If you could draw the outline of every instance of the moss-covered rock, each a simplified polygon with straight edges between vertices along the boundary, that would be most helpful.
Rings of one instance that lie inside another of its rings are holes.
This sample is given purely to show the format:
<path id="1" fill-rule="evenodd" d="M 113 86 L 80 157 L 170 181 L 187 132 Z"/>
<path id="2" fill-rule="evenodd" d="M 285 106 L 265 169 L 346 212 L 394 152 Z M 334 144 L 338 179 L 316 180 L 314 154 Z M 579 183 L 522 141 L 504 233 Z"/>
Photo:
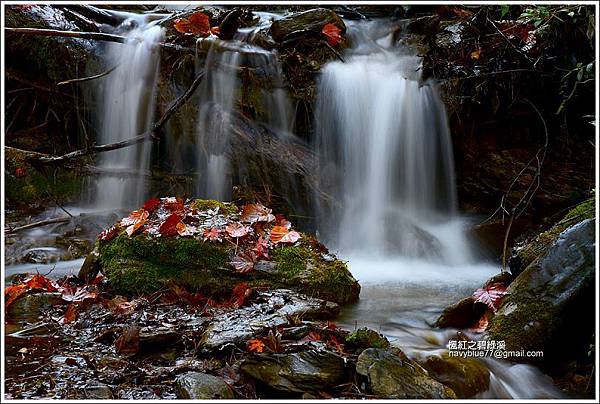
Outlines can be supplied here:
<path id="1" fill-rule="evenodd" d="M 513 273 L 519 273 L 526 268 L 546 251 L 557 239 L 562 232 L 570 226 L 583 220 L 595 217 L 595 198 L 590 198 L 580 203 L 569 211 L 561 220 L 548 230 L 521 244 L 516 246 L 513 250 L 510 262 L 510 268 Z"/>
<path id="2" fill-rule="evenodd" d="M 188 236 L 160 237 L 146 232 L 129 237 L 124 231 L 109 241 L 99 241 L 97 247 L 101 269 L 118 293 L 132 295 L 151 293 L 173 283 L 212 296 L 229 295 L 236 284 L 246 281 L 251 287 L 261 286 L 290 288 L 311 296 L 339 303 L 348 303 L 358 299 L 360 287 L 348 270 L 345 263 L 331 255 L 322 253 L 323 247 L 309 234 L 300 234 L 300 239 L 293 244 L 281 245 L 277 243 L 270 244 L 268 259 L 257 260 L 253 271 L 246 273 L 237 272 L 231 264 L 242 248 L 237 241 L 226 240 L 205 240 L 201 237 Z M 221 219 L 224 223 L 239 220 L 237 207 L 231 204 L 214 201 L 196 200 L 187 205 L 199 211 L 214 211 L 218 206 Z"/>
<path id="3" fill-rule="evenodd" d="M 365 327 L 357 330 L 350 334 L 346 338 L 346 343 L 351 347 L 359 351 L 370 348 L 379 348 L 384 349 L 389 347 L 390 345 L 389 341 L 381 334 L 371 329 Z"/>
<path id="4" fill-rule="evenodd" d="M 490 321 L 488 329 L 490 339 L 505 341 L 507 351 L 544 351 L 543 356 L 528 357 L 518 356 L 508 358 L 519 361 L 536 361 L 551 366 L 580 354 L 585 355 L 582 349 L 593 332 L 594 319 L 595 249 L 595 220 L 586 219 L 562 231 L 544 254 L 533 261 L 511 284 L 507 290 L 508 293 L 497 313 Z"/>
<path id="5" fill-rule="evenodd" d="M 295 32 L 304 30 L 313 31 L 320 33 L 323 27 L 327 24 L 334 24 L 344 33 L 346 29 L 345 25 L 341 18 L 332 10 L 323 8 L 316 8 L 314 9 L 292 14 L 284 18 L 274 21 L 271 26 L 270 31 L 274 39 L 279 42 L 283 40 L 289 35 Z"/>

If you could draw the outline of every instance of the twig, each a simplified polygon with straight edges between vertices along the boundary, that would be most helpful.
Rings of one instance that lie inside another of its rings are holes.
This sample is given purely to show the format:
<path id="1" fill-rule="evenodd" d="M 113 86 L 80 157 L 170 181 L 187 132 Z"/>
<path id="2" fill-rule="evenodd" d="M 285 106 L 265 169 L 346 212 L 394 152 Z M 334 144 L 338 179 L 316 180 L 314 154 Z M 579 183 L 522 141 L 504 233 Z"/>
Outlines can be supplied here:
<path id="1" fill-rule="evenodd" d="M 85 156 L 117 149 L 130 146 L 159 138 L 159 131 L 171 117 L 193 94 L 199 85 L 205 73 L 200 73 L 191 85 L 182 96 L 178 98 L 175 102 L 153 126 L 150 130 L 137 136 L 122 141 L 109 144 L 99 145 L 95 145 L 82 149 L 71 152 L 61 156 L 45 156 L 41 157 L 37 156 L 29 158 L 29 162 L 33 164 L 55 164 Z"/>
<path id="2" fill-rule="evenodd" d="M 116 65 L 102 73 L 87 77 L 72 79 L 64 81 L 57 83 L 57 86 L 59 86 L 71 83 L 88 81 L 100 78 L 105 76 L 113 72 L 119 65 Z"/>

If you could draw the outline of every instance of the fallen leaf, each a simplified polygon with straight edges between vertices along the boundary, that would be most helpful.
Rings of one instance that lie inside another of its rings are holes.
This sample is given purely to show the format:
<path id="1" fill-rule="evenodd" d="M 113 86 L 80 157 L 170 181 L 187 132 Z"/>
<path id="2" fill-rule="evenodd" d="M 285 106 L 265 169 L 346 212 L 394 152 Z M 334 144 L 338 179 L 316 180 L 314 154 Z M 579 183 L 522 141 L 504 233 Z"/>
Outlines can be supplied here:
<path id="1" fill-rule="evenodd" d="M 243 206 L 241 215 L 240 216 L 240 221 L 248 223 L 253 224 L 257 222 L 271 222 L 275 220 L 275 216 L 271 212 L 273 211 L 259 203 L 255 204 L 248 204 Z"/>
<path id="2" fill-rule="evenodd" d="M 143 208 L 144 210 L 149 212 L 151 213 L 153 212 L 160 206 L 161 202 L 159 198 L 151 198 L 144 203 Z"/>
<path id="3" fill-rule="evenodd" d="M 64 315 L 63 319 L 63 323 L 66 324 L 71 323 L 76 320 L 77 314 L 77 308 L 75 304 L 71 303 L 67 308 Z"/>
<path id="4" fill-rule="evenodd" d="M 301 236 L 298 232 L 294 231 L 289 231 L 289 229 L 283 226 L 275 226 L 271 229 L 270 238 L 271 242 L 275 244 L 282 243 L 294 243 L 299 240 Z"/>
<path id="5" fill-rule="evenodd" d="M 204 230 L 203 237 L 204 241 L 208 240 L 209 241 L 217 241 L 221 242 L 222 240 L 221 232 L 219 229 L 212 227 L 214 228 L 206 229 Z"/>
<path id="6" fill-rule="evenodd" d="M 308 336 L 307 336 L 310 341 L 320 341 L 322 340 L 321 335 L 314 331 L 310 331 L 312 332 L 309 332 Z"/>
<path id="7" fill-rule="evenodd" d="M 233 294 L 232 301 L 235 307 L 238 308 L 242 306 L 247 298 L 251 295 L 252 291 L 249 287 L 247 282 L 243 282 L 236 284 L 233 290 Z"/>
<path id="8" fill-rule="evenodd" d="M 179 215 L 174 213 L 167 217 L 167 218 L 160 226 L 158 230 L 161 235 L 166 237 L 178 235 L 177 224 L 180 223 L 181 219 Z"/>
<path id="9" fill-rule="evenodd" d="M 111 227 L 110 228 L 103 231 L 98 235 L 98 240 L 103 241 L 109 241 L 113 239 L 119 233 L 120 229 L 120 227 L 116 225 L 115 225 Z"/>
<path id="10" fill-rule="evenodd" d="M 15 170 L 15 175 L 17 178 L 21 178 L 25 176 L 26 176 L 27 172 L 25 168 L 19 167 L 18 166 Z"/>
<path id="11" fill-rule="evenodd" d="M 32 276 L 29 280 L 25 281 L 25 285 L 31 289 L 39 289 L 44 290 L 49 292 L 53 292 L 58 289 L 58 285 L 51 280 L 41 274 L 37 274 Z"/>
<path id="12" fill-rule="evenodd" d="M 249 227 L 245 226 L 240 223 L 235 222 L 226 226 L 225 231 L 232 237 L 237 238 L 246 236 L 251 230 Z"/>
<path id="13" fill-rule="evenodd" d="M 127 355 L 132 354 L 136 354 L 139 350 L 139 333 L 140 329 L 136 326 L 133 326 L 122 329 L 124 330 L 121 335 L 115 342 L 116 353 Z"/>
<path id="14" fill-rule="evenodd" d="M 262 258 L 269 259 L 268 252 L 268 242 L 261 236 L 260 236 L 252 250 L 256 253 L 256 257 L 257 259 Z"/>
<path id="15" fill-rule="evenodd" d="M 9 309 L 7 308 L 22 295 L 26 293 L 30 289 L 24 284 L 17 285 L 12 285 L 5 288 L 5 309 Z"/>
<path id="16" fill-rule="evenodd" d="M 211 34 L 210 20 L 209 17 L 205 14 L 201 12 L 198 12 L 193 14 L 187 18 L 176 19 L 174 23 L 174 27 L 178 32 L 185 33 L 190 33 L 205 37 Z"/>
<path id="17" fill-rule="evenodd" d="M 493 283 L 477 290 L 473 294 L 473 298 L 475 299 L 475 303 L 479 302 L 484 304 L 488 306 L 495 314 L 504 296 L 507 294 L 505 286 L 501 283 Z"/>
<path id="18" fill-rule="evenodd" d="M 285 227 L 288 229 L 292 228 L 291 227 L 291 222 L 286 219 L 282 214 L 278 214 L 277 213 L 276 218 L 275 226 L 280 226 Z"/>
<path id="19" fill-rule="evenodd" d="M 265 349 L 265 345 L 264 342 L 260 339 L 249 339 L 247 343 L 247 347 L 248 351 L 252 352 L 263 353 Z"/>
<path id="20" fill-rule="evenodd" d="M 238 273 L 246 273 L 252 271 L 254 267 L 255 257 L 250 253 L 242 252 L 235 256 L 230 263 Z"/>
<path id="21" fill-rule="evenodd" d="M 168 197 L 170 198 L 165 198 L 163 201 L 163 207 L 167 210 L 172 213 L 182 213 L 184 210 L 184 200 L 180 198 L 172 197 Z"/>
<path id="22" fill-rule="evenodd" d="M 180 222 L 178 224 L 177 222 L 176 229 L 177 233 L 181 236 L 187 235 L 189 234 L 186 229 L 186 225 L 184 223 Z"/>
<path id="23" fill-rule="evenodd" d="M 481 55 L 481 48 L 480 50 L 479 48 L 472 52 L 471 51 L 470 57 L 475 60 L 479 60 Z"/>
<path id="24" fill-rule="evenodd" d="M 327 23 L 323 28 L 321 32 L 327 39 L 328 44 L 331 46 L 335 46 L 339 44 L 341 42 L 342 38 L 340 34 L 342 30 L 335 25 L 331 23 Z"/>
<path id="25" fill-rule="evenodd" d="M 82 302 L 89 299 L 95 299 L 98 297 L 98 293 L 96 287 L 91 285 L 87 285 L 79 288 L 69 285 L 61 288 L 62 299 L 69 302 L 78 303 Z"/>
<path id="26" fill-rule="evenodd" d="M 124 218 L 120 221 L 121 226 L 126 227 L 134 224 L 140 220 L 145 220 L 149 217 L 149 213 L 143 209 L 138 209 L 140 210 L 134 210 L 134 211 L 130 213 L 130 215 Z"/>

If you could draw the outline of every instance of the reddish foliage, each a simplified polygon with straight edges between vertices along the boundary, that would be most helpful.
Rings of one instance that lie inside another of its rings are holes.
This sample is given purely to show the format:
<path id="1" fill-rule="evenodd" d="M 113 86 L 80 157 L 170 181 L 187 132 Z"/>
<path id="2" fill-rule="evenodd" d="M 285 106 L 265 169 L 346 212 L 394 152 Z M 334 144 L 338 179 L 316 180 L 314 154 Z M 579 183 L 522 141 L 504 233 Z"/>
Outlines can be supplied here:
<path id="1" fill-rule="evenodd" d="M 19 284 L 17 285 L 12 285 L 5 288 L 5 309 L 8 309 L 9 306 L 22 295 L 30 289 L 24 284 Z"/>
<path id="2" fill-rule="evenodd" d="M 243 273 L 247 273 L 253 270 L 254 266 L 255 258 L 252 252 L 241 252 L 234 257 L 230 263 L 235 269 L 238 272 Z"/>
<path id="3" fill-rule="evenodd" d="M 136 354 L 139 350 L 139 327 L 134 326 L 123 329 L 121 336 L 115 341 L 115 346 L 117 353 L 127 355 L 132 354 Z"/>
<path id="4" fill-rule="evenodd" d="M 246 236 L 251 230 L 252 229 L 239 223 L 237 221 L 226 226 L 225 230 L 231 237 L 238 238 Z"/>
<path id="5" fill-rule="evenodd" d="M 163 207 L 167 210 L 172 213 L 182 213 L 184 210 L 184 200 L 179 198 L 171 197 L 169 198 L 165 198 L 163 202 Z"/>
<path id="6" fill-rule="evenodd" d="M 113 239 L 113 238 L 117 236 L 120 230 L 120 226 L 115 225 L 111 227 L 110 228 L 103 231 L 98 235 L 98 240 L 103 241 L 109 241 Z"/>
<path id="7" fill-rule="evenodd" d="M 205 37 L 211 34 L 211 30 L 209 17 L 205 14 L 201 12 L 198 12 L 193 14 L 187 18 L 176 19 L 174 23 L 174 27 L 178 32 L 185 33 L 190 33 L 201 36 Z"/>
<path id="8" fill-rule="evenodd" d="M 44 290 L 49 292 L 53 292 L 57 290 L 58 286 L 51 280 L 44 276 L 40 274 L 33 275 L 29 280 L 28 279 L 25 283 L 26 286 L 31 289 L 39 289 Z"/>
<path id="9" fill-rule="evenodd" d="M 294 243 L 300 239 L 301 237 L 299 233 L 295 231 L 289 231 L 289 229 L 283 226 L 275 226 L 271 229 L 271 233 L 270 237 L 271 241 L 275 244 L 282 243 Z"/>
<path id="10" fill-rule="evenodd" d="M 314 331 L 311 331 L 308 335 L 308 339 L 311 341 L 321 341 L 322 339 L 320 334 Z"/>
<path id="11" fill-rule="evenodd" d="M 211 241 L 217 241 L 221 242 L 222 240 L 222 235 L 220 230 L 214 227 L 209 229 L 205 229 L 203 236 L 204 241 L 208 240 Z"/>
<path id="12" fill-rule="evenodd" d="M 177 229 L 177 225 L 181 220 L 180 216 L 174 213 L 173 213 L 162 223 L 158 229 L 161 235 L 167 237 L 174 236 L 178 234 Z"/>
<path id="13" fill-rule="evenodd" d="M 473 294 L 473 298 L 475 299 L 475 303 L 479 302 L 486 305 L 495 313 L 501 302 L 503 298 L 506 294 L 506 287 L 501 283 L 493 283 L 477 290 Z"/>
<path id="14" fill-rule="evenodd" d="M 25 168 L 19 167 L 18 166 L 15 170 L 15 175 L 17 178 L 21 178 L 25 176 L 26 176 L 27 172 Z"/>
<path id="15" fill-rule="evenodd" d="M 265 350 L 265 345 L 262 339 L 257 338 L 255 339 L 251 339 L 247 341 L 247 347 L 248 351 L 252 352 L 263 353 Z"/>
<path id="16" fill-rule="evenodd" d="M 76 303 L 80 303 L 84 301 L 89 299 L 94 300 L 98 298 L 98 292 L 96 287 L 92 285 L 87 285 L 80 287 L 70 285 L 66 285 L 59 289 L 62 295 L 62 299 L 66 301 Z"/>
<path id="17" fill-rule="evenodd" d="M 273 211 L 259 203 L 254 204 L 250 204 L 243 206 L 241 215 L 240 216 L 240 221 L 252 224 L 258 222 L 271 222 L 275 220 L 275 216 L 271 212 Z"/>
<path id="18" fill-rule="evenodd" d="M 143 208 L 144 210 L 149 212 L 151 213 L 153 212 L 160 206 L 161 202 L 159 198 L 151 198 L 144 203 Z"/>
<path id="19" fill-rule="evenodd" d="M 251 295 L 252 291 L 249 287 L 247 282 L 241 282 L 236 285 L 233 290 L 233 294 L 232 301 L 234 306 L 238 308 L 242 306 L 247 298 Z"/>
<path id="20" fill-rule="evenodd" d="M 341 42 L 342 38 L 340 34 L 342 30 L 335 25 L 331 23 L 327 23 L 323 28 L 321 32 L 327 39 L 328 44 L 331 46 L 336 46 Z"/>
<path id="21" fill-rule="evenodd" d="M 277 213 L 276 218 L 275 226 L 280 226 L 289 229 L 291 228 L 291 222 L 286 219 L 282 214 L 278 214 Z"/>
<path id="22" fill-rule="evenodd" d="M 261 236 L 260 236 L 252 250 L 256 253 L 256 258 L 258 259 L 262 258 L 269 259 L 268 253 L 268 249 L 269 247 L 267 241 Z"/>
<path id="23" fill-rule="evenodd" d="M 340 344 L 340 343 L 335 336 L 331 336 L 328 342 L 327 343 L 328 346 L 332 346 L 333 347 L 340 353 L 344 353 L 344 348 L 342 344 Z"/>
<path id="24" fill-rule="evenodd" d="M 63 323 L 66 324 L 71 323 L 76 320 L 77 316 L 77 308 L 75 304 L 71 303 L 67 308 L 64 315 L 63 319 Z"/>

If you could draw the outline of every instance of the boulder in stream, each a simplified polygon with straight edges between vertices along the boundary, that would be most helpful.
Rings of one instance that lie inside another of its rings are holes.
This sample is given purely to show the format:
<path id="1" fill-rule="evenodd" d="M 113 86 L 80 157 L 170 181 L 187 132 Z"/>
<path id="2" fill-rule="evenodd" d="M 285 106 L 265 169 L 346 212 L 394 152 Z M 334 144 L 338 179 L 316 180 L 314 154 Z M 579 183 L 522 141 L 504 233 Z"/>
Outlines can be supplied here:
<path id="1" fill-rule="evenodd" d="M 532 357 L 517 356 L 507 358 L 513 360 L 542 362 L 548 365 L 556 364 L 562 360 L 586 353 L 594 331 L 595 316 L 594 311 L 595 260 L 595 219 L 586 219 L 565 229 L 543 254 L 534 260 L 509 286 L 507 295 L 497 313 L 490 321 L 488 329 L 490 340 L 505 340 L 507 351 L 543 351 L 543 357 L 539 355 Z"/>
<path id="2" fill-rule="evenodd" d="M 340 383 L 344 380 L 345 368 L 345 360 L 340 356 L 327 350 L 319 350 L 315 349 L 291 354 L 275 354 L 271 355 L 259 354 L 244 360 L 241 366 L 241 370 L 256 380 L 275 390 L 294 393 L 315 392 L 321 391 Z"/>
<path id="3" fill-rule="evenodd" d="M 456 398 L 455 393 L 448 387 L 430 377 L 427 371 L 415 362 L 407 358 L 405 354 L 398 350 L 390 350 L 370 348 L 363 351 L 358 357 L 356 365 L 356 372 L 365 378 L 369 390 L 378 398 L 393 399 L 449 399 Z"/>
<path id="4" fill-rule="evenodd" d="M 440 356 L 433 355 L 426 358 L 422 365 L 429 373 L 431 377 L 449 387 L 453 390 L 458 398 L 472 398 L 477 394 L 488 390 L 490 383 L 490 372 L 483 363 L 478 360 L 470 358 L 450 357 L 447 353 Z"/>
<path id="5" fill-rule="evenodd" d="M 101 269 L 117 293 L 128 295 L 154 292 L 167 285 L 174 284 L 211 296 L 228 295 L 242 281 L 250 287 L 289 288 L 314 297 L 342 304 L 357 300 L 361 288 L 348 270 L 346 264 L 332 255 L 312 236 L 294 231 L 289 221 L 280 216 L 276 219 L 270 209 L 258 204 L 246 205 L 240 210 L 233 204 L 207 200 L 193 200 L 186 203 L 175 198 L 155 199 L 152 213 L 141 208 L 100 235 L 98 250 Z"/>

